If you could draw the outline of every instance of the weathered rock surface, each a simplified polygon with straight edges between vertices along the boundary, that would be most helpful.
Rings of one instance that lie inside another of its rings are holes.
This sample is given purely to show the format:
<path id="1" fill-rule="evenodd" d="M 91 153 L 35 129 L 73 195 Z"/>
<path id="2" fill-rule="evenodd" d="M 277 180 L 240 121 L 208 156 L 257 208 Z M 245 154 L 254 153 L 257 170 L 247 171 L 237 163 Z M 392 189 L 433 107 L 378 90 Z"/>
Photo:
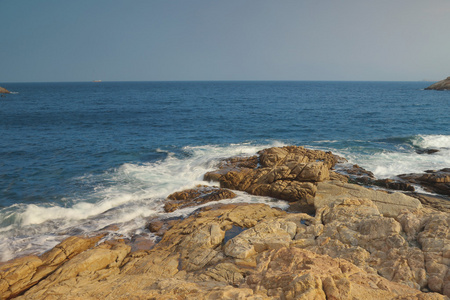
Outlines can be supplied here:
<path id="1" fill-rule="evenodd" d="M 56 246 L 50 251 L 40 256 L 26 256 L 6 263 L 0 266 L 0 299 L 5 299 L 16 296 L 26 289 L 30 288 L 55 270 L 64 263 L 87 249 L 91 248 L 101 237 L 90 238 L 70 237 Z"/>
<path id="2" fill-rule="evenodd" d="M 0 87 L 0 93 L 2 93 L 7 94 L 11 92 L 6 89 L 2 87 Z"/>
<path id="3" fill-rule="evenodd" d="M 427 207 L 432 208 L 438 211 L 443 212 L 450 213 L 450 203 L 449 198 L 444 196 L 432 195 L 420 193 L 408 193 L 408 195 L 417 199 L 421 202 L 424 207 Z"/>
<path id="4" fill-rule="evenodd" d="M 394 219 L 382 215 L 371 200 L 352 198 L 339 201 L 322 207 L 315 217 L 302 213 L 289 213 L 260 204 L 218 205 L 205 208 L 185 219 L 177 222 L 165 233 L 160 243 L 149 251 L 129 252 L 131 247 L 119 242 L 104 243 L 83 252 L 68 260 L 17 299 L 183 299 L 446 299 L 443 295 L 435 293 L 422 293 L 420 288 L 450 295 L 448 269 L 450 248 L 448 227 L 450 220 L 446 214 L 424 209 L 414 212 L 406 210 Z"/>
<path id="5" fill-rule="evenodd" d="M 450 77 L 448 77 L 445 79 L 440 81 L 433 84 L 426 88 L 424 89 L 427 90 L 450 90 Z"/>
<path id="6" fill-rule="evenodd" d="M 210 172 L 205 175 L 205 180 L 219 181 L 222 188 L 226 188 L 244 191 L 251 194 L 263 196 L 268 196 L 292 202 L 300 201 L 304 206 L 313 206 L 313 199 L 315 195 L 317 182 L 321 182 L 330 178 L 330 170 L 337 162 L 339 158 L 330 152 L 325 152 L 317 150 L 310 150 L 302 147 L 289 146 L 287 147 L 266 149 L 259 152 L 257 157 L 235 159 L 234 161 L 227 160 L 218 171 Z"/>
<path id="7" fill-rule="evenodd" d="M 324 206 L 332 204 L 333 202 L 348 198 L 369 199 L 374 203 L 382 214 L 386 216 L 395 217 L 404 209 L 416 210 L 422 208 L 420 201 L 416 199 L 399 192 L 393 193 L 389 193 L 385 191 L 379 191 L 365 188 L 355 184 L 344 183 L 337 181 L 329 181 L 318 183 L 316 196 L 313 202 L 317 210 Z"/>
<path id="8" fill-rule="evenodd" d="M 164 208 L 166 212 L 172 212 L 178 209 L 187 207 L 196 206 L 210 202 L 215 201 L 226 199 L 231 199 L 237 196 L 236 194 L 230 190 L 221 188 L 206 186 L 199 186 L 194 189 L 190 189 L 178 192 L 172 194 L 167 197 L 168 201 L 165 205 Z"/>
<path id="9" fill-rule="evenodd" d="M 433 170 L 425 171 L 425 173 L 417 174 L 403 174 L 398 176 L 402 179 L 412 183 L 421 185 L 425 190 L 436 193 L 444 195 L 450 195 L 450 168 L 445 168 L 437 171 Z"/>

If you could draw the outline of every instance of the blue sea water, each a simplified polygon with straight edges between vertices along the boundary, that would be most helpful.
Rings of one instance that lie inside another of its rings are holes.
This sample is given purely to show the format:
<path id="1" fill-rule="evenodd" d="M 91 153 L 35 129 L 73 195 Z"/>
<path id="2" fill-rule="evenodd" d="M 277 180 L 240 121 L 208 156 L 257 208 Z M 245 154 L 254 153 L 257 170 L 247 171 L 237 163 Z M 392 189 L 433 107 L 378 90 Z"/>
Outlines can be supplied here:
<path id="1" fill-rule="evenodd" d="M 111 224 L 120 224 L 120 230 L 114 233 L 132 237 L 138 234 L 150 234 L 144 229 L 146 218 L 162 213 L 163 199 L 172 192 L 202 183 L 202 175 L 213 168 L 221 158 L 239 155 L 251 155 L 264 148 L 291 144 L 332 151 L 373 172 L 380 178 L 393 177 L 398 174 L 450 167 L 450 92 L 423 91 L 430 83 L 424 82 L 151 82 L 11 83 L 5 87 L 16 93 L 0 98 L 0 261 L 28 253 L 42 253 L 69 235 L 93 232 Z M 283 207 L 284 202 L 240 193 L 236 201 L 264 202 Z M 430 148 L 441 150 L 433 155 L 419 155 L 415 150 Z M 176 213 L 187 214 L 189 210 Z"/>

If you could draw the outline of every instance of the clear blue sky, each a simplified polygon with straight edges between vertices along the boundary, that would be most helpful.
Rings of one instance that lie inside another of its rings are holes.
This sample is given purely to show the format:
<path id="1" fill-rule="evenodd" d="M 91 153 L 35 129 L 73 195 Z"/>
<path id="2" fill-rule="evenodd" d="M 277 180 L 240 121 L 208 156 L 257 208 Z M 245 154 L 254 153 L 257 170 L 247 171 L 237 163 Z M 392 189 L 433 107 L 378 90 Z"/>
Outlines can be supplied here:
<path id="1" fill-rule="evenodd" d="M 450 75 L 450 0 L 444 0 L 303 0 L 283 1 L 269 0 L 144 0 L 140 1 L 110 0 L 0 0 L 0 82 L 89 81 L 96 79 L 107 81 L 198 80 L 420 80 L 425 79 L 440 80 Z"/>

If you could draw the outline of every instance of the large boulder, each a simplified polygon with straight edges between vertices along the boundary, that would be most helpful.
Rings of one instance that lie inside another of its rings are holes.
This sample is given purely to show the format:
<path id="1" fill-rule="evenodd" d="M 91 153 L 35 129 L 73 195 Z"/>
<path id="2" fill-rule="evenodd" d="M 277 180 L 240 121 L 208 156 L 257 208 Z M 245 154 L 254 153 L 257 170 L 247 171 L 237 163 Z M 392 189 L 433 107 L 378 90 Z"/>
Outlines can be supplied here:
<path id="1" fill-rule="evenodd" d="M 450 77 L 448 77 L 445 79 L 440 81 L 433 84 L 426 88 L 424 89 L 427 90 L 450 90 Z"/>

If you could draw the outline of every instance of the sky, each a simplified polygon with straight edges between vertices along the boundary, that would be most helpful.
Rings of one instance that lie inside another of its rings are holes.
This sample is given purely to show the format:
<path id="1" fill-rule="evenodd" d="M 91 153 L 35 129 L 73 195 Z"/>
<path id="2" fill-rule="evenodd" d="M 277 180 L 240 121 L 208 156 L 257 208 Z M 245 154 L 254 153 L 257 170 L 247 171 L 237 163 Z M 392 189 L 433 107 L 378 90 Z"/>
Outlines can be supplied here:
<path id="1" fill-rule="evenodd" d="M 75 0 L 0 0 L 0 83 L 12 82 L 123 81 L 234 80 L 336 80 L 403 81 L 440 80 L 450 76 L 450 0 L 444 0 L 270 0 Z"/>

